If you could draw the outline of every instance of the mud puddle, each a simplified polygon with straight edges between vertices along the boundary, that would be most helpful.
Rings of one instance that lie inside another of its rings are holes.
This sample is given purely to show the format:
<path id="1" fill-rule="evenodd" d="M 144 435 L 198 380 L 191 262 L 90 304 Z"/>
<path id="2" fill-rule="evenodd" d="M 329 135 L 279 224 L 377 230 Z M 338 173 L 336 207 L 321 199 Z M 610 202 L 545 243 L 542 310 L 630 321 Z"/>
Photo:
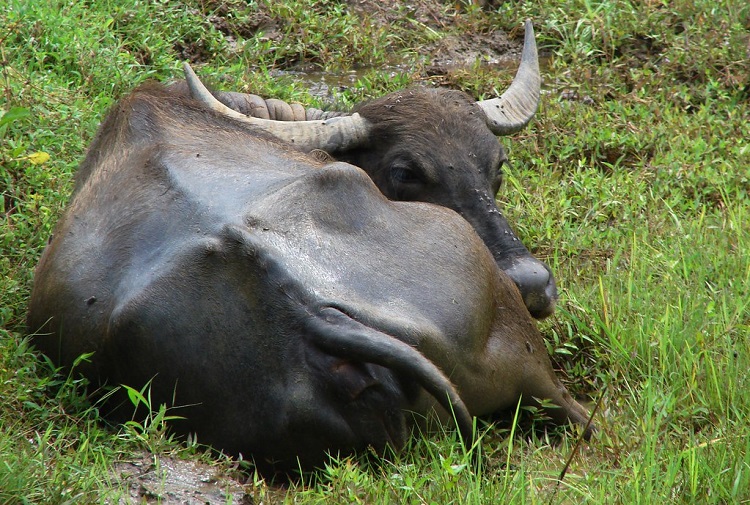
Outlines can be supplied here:
<path id="1" fill-rule="evenodd" d="M 184 460 L 169 456 L 144 453 L 134 458 L 118 462 L 113 466 L 112 477 L 114 487 L 121 489 L 123 493 L 117 502 L 109 503 L 128 504 L 180 504 L 195 505 L 202 504 L 216 505 L 229 503 L 246 505 L 256 504 L 252 483 L 246 485 L 237 477 L 229 474 L 223 468 L 195 461 Z"/>

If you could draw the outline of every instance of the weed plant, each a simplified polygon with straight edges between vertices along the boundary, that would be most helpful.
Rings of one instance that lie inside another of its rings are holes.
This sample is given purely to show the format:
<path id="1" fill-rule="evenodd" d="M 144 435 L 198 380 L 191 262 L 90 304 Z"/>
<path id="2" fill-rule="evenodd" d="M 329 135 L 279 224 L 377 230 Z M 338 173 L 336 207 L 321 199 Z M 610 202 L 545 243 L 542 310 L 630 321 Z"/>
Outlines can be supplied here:
<path id="1" fill-rule="evenodd" d="M 507 86 L 513 72 L 479 65 L 438 76 L 426 71 L 431 44 L 450 35 L 486 34 L 499 28 L 518 39 L 523 18 L 532 17 L 545 60 L 543 104 L 530 127 L 504 142 L 512 160 L 498 199 L 526 244 L 554 269 L 561 293 L 557 314 L 540 324 L 556 366 L 574 394 L 600 403 L 597 435 L 574 455 L 562 481 L 557 480 L 576 441 L 573 431 L 551 429 L 520 410 L 518 424 L 501 418 L 482 426 L 483 472 L 475 472 L 452 431 L 418 437 L 400 454 L 337 459 L 281 493 L 257 477 L 247 463 L 247 493 L 258 503 L 750 503 L 750 109 L 750 6 L 744 1 L 606 1 L 578 0 L 519 2 L 390 2 L 209 0 L 37 2 L 9 0 L 0 7 L 0 270 L 0 503 L 109 503 L 128 496 L 111 471 L 114 462 L 142 450 L 237 465 L 206 454 L 198 444 L 173 440 L 163 426 L 171 414 L 155 404 L 151 416 L 117 427 L 103 422 L 76 372 L 62 374 L 29 347 L 24 320 L 34 267 L 70 194 L 72 177 L 100 120 L 116 100 L 146 79 L 179 79 L 181 61 L 191 61 L 213 86 L 320 105 L 326 100 L 309 94 L 303 72 L 359 70 L 357 81 L 332 91 L 334 102 L 348 105 L 412 83 L 448 83 L 481 98 Z M 146 390 L 128 390 L 135 403 L 149 403 Z"/>

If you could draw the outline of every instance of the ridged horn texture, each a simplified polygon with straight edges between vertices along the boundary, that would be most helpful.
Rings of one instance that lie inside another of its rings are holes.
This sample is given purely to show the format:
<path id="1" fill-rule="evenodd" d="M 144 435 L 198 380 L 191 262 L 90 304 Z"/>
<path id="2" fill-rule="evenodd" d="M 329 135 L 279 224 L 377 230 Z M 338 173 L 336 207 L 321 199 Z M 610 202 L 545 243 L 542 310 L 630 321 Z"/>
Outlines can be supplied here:
<path id="1" fill-rule="evenodd" d="M 306 108 L 306 120 L 325 119 L 329 119 L 339 117 L 348 116 L 352 114 L 340 111 L 323 111 L 323 110 L 311 107 Z"/>
<path id="2" fill-rule="evenodd" d="M 507 90 L 499 97 L 477 102 L 488 118 L 487 124 L 491 131 L 499 136 L 512 134 L 524 128 L 531 120 L 535 114 L 540 101 L 541 81 L 534 31 L 531 20 L 525 20 L 525 37 L 520 66 L 513 81 Z"/>
<path id="3" fill-rule="evenodd" d="M 311 107 L 305 108 L 299 103 L 289 103 L 276 99 L 265 99 L 257 95 L 234 92 L 216 92 L 212 94 L 221 102 L 234 110 L 246 115 L 258 118 L 280 121 L 291 121 L 322 120 L 351 115 L 350 113 L 339 111 L 325 111 Z"/>
<path id="4" fill-rule="evenodd" d="M 241 122 L 253 125 L 275 136 L 280 139 L 291 143 L 305 151 L 310 151 L 318 149 L 328 152 L 343 151 L 357 146 L 366 145 L 369 141 L 371 128 L 368 122 L 358 114 L 321 120 L 289 121 L 279 121 L 247 116 L 228 107 L 213 96 L 196 75 L 188 63 L 184 63 L 183 67 L 189 89 L 192 97 L 213 110 Z M 273 101 L 279 102 L 289 107 L 285 102 Z M 293 112 L 294 117 L 298 114 Z"/>

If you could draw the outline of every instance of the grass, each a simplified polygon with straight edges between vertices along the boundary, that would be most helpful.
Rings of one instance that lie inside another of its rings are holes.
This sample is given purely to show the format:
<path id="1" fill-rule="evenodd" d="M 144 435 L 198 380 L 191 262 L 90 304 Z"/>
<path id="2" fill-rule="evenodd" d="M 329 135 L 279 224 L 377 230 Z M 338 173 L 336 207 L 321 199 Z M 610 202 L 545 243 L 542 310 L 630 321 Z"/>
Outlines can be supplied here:
<path id="1" fill-rule="evenodd" d="M 257 502 L 342 503 L 642 503 L 750 503 L 750 259 L 750 8 L 745 1 L 623 1 L 506 2 L 491 8 L 421 1 L 422 11 L 374 2 L 367 14 L 358 14 L 343 1 L 176 1 L 34 2 L 11 0 L 0 9 L 0 187 L 2 191 L 0 241 L 0 503 L 72 503 L 113 501 L 122 490 L 110 477 L 112 463 L 143 449 L 230 466 L 239 463 L 208 456 L 200 446 L 174 442 L 160 423 L 168 414 L 155 405 L 152 417 L 119 427 L 107 426 L 85 395 L 85 384 L 73 374 L 60 376 L 26 344 L 24 320 L 34 267 L 71 190 L 72 175 L 107 108 L 144 79 L 177 79 L 181 61 L 193 61 L 215 86 L 319 104 L 293 70 L 362 71 L 356 82 L 336 91 L 332 99 L 346 105 L 416 82 L 447 82 L 478 97 L 503 88 L 513 75 L 482 66 L 427 76 L 425 47 L 450 34 L 484 34 L 497 27 L 515 34 L 525 16 L 534 19 L 540 46 L 548 57 L 543 104 L 532 126 L 505 142 L 512 161 L 500 200 L 527 245 L 552 266 L 562 290 L 559 311 L 541 325 L 554 361 L 574 393 L 602 400 L 598 435 L 575 456 L 562 483 L 556 483 L 576 440 L 532 427 L 527 414 L 518 428 L 503 420 L 483 431 L 484 472 L 472 473 L 453 432 L 416 438 L 407 451 L 381 459 L 365 456 L 338 460 L 285 491 L 271 487 L 248 470 L 247 492 Z"/>

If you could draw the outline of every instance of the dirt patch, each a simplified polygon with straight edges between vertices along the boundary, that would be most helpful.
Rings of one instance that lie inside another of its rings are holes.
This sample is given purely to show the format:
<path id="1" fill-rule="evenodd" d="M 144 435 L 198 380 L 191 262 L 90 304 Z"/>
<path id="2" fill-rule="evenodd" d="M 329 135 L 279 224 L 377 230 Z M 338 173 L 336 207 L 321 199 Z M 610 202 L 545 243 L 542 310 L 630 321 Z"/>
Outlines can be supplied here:
<path id="1" fill-rule="evenodd" d="M 352 12 L 366 19 L 370 22 L 378 25 L 382 25 L 410 27 L 412 21 L 427 27 L 435 29 L 441 29 L 451 24 L 451 16 L 444 3 L 438 0 L 413 0 L 409 2 L 388 0 L 347 0 L 347 4 Z"/>
<path id="2" fill-rule="evenodd" d="M 517 60 L 522 49 L 522 41 L 509 39 L 506 33 L 498 30 L 490 33 L 464 33 L 460 35 L 449 35 L 432 44 L 424 46 L 421 52 L 430 58 L 426 69 L 427 75 L 441 75 L 447 73 L 450 69 L 470 66 L 478 62 L 489 65 L 495 65 Z M 415 0 L 407 2 L 388 0 L 348 0 L 347 4 L 351 10 L 371 23 L 415 29 L 414 24 L 438 31 L 444 31 L 457 23 L 461 15 L 455 8 L 457 3 L 438 0 Z"/>
<path id="3" fill-rule="evenodd" d="M 432 44 L 424 46 L 421 52 L 429 57 L 427 70 L 429 74 L 443 73 L 451 68 L 471 66 L 477 61 L 491 65 L 500 64 L 518 59 L 522 46 L 522 41 L 509 39 L 505 32 L 498 30 L 487 33 L 464 33 L 460 35 L 449 35 Z M 415 30 L 415 24 L 443 33 L 461 20 L 461 13 L 456 10 L 457 2 L 450 2 L 443 0 L 413 0 L 408 2 L 389 0 L 348 0 L 347 4 L 351 10 L 371 23 L 392 26 L 396 25 Z"/>
<path id="4" fill-rule="evenodd" d="M 516 66 L 522 46 L 519 42 L 510 40 L 505 32 L 496 31 L 489 34 L 467 34 L 459 36 L 451 35 L 425 48 L 425 53 L 431 56 L 426 70 L 429 75 L 443 74 L 454 68 L 460 68 L 469 67 L 477 63 L 495 66 L 512 63 Z"/>
<path id="5" fill-rule="evenodd" d="M 424 46 L 420 52 L 428 59 L 425 71 L 427 75 L 444 75 L 452 69 L 469 67 L 477 62 L 488 65 L 499 65 L 518 60 L 523 41 L 508 38 L 507 34 L 499 29 L 488 33 L 465 32 L 461 35 L 448 35 L 433 43 Z M 347 9 L 362 19 L 364 23 L 379 26 L 387 26 L 407 31 L 422 30 L 433 30 L 439 33 L 449 32 L 458 23 L 462 23 L 462 14 L 456 10 L 456 3 L 443 0 L 415 0 L 407 1 L 385 0 L 346 0 Z M 284 37 L 280 19 L 275 19 L 263 2 L 250 9 L 233 0 L 206 0 L 202 5 L 207 21 L 216 29 L 224 34 L 230 46 L 235 45 L 237 37 L 250 37 L 259 36 L 264 40 L 281 41 Z M 201 48 L 178 48 L 183 58 L 199 57 Z M 305 62 L 290 62 L 290 66 Z M 191 53 L 190 49 L 195 49 L 195 54 Z"/>
<path id="6" fill-rule="evenodd" d="M 219 467 L 195 461 L 184 460 L 174 457 L 144 453 L 128 461 L 121 461 L 115 464 L 112 471 L 113 485 L 125 491 L 118 504 L 138 503 L 187 504 L 205 504 L 216 505 L 228 503 L 249 505 L 255 503 L 253 496 L 253 486 L 245 484 Z"/>

